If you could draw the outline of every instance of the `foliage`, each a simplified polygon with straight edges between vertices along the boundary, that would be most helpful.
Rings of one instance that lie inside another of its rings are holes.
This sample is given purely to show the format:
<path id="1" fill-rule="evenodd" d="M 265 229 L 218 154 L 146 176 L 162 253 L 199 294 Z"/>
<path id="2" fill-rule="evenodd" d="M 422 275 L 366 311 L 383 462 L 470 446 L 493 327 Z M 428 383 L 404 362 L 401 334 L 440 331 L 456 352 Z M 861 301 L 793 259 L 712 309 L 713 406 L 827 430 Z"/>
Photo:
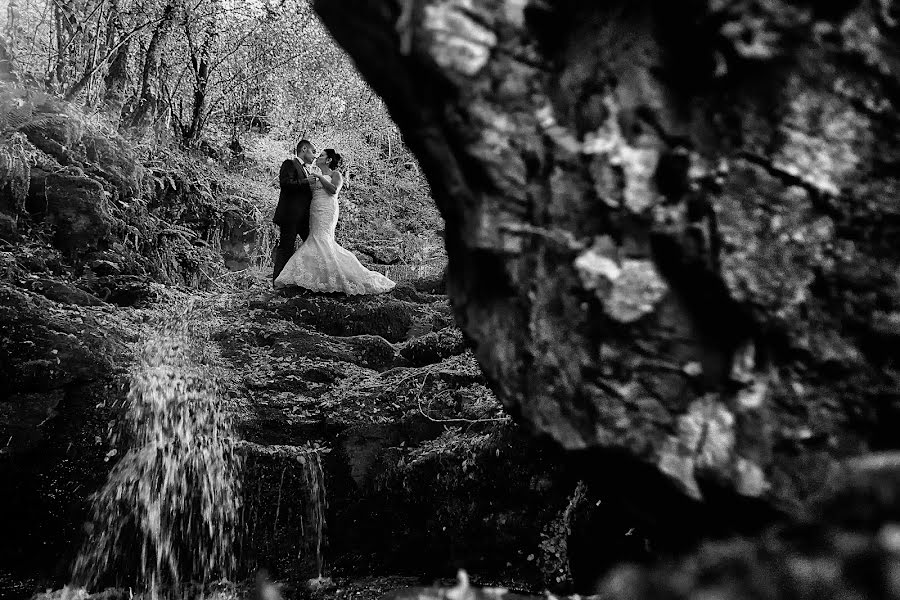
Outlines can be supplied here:
<path id="1" fill-rule="evenodd" d="M 153 200 L 127 208 L 132 218 L 152 215 L 167 221 L 183 216 L 193 222 L 216 215 L 214 208 L 224 193 L 226 205 L 233 199 L 258 224 L 253 264 L 265 264 L 276 232 L 268 222 L 277 196 L 277 169 L 299 138 L 310 138 L 320 147 L 334 147 L 344 155 L 346 180 L 338 238 L 341 243 L 379 262 L 398 262 L 391 273 L 420 264 L 437 271 L 444 261 L 439 233 L 441 223 L 424 178 L 383 105 L 316 17 L 308 0 L 149 0 L 20 0 L 7 13 L 7 42 L 16 75 L 30 86 L 73 101 L 81 119 L 114 135 L 116 128 L 135 142 L 139 155 L 155 157 L 149 166 L 154 187 L 149 193 L 165 196 L 165 206 Z M 205 259 L 190 249 L 202 241 L 216 249 L 219 240 L 201 230 L 197 236 L 178 228 L 161 227 L 152 248 L 135 243 L 135 251 L 153 253 L 164 281 L 181 263 L 198 264 Z M 14 143 L 0 153 L 0 179 L 21 183 L 27 161 Z M 122 236 L 133 240 L 137 229 L 145 240 L 153 225 L 126 220 Z M 4 100 L 0 120 L 16 112 L 12 103 Z M 178 157 L 175 145 L 200 151 Z M 15 182 L 12 190 L 21 203 L 23 185 Z M 13 130 L 22 123 L 8 123 Z"/>
<path id="2" fill-rule="evenodd" d="M 30 182 L 30 157 L 22 134 L 12 133 L 6 139 L 2 139 L 3 144 L 0 148 L 0 190 L 7 188 L 13 207 L 17 212 L 21 212 L 24 208 L 25 199 Z"/>
<path id="3" fill-rule="evenodd" d="M 568 559 L 568 539 L 572 532 L 571 527 L 571 516 L 575 508 L 584 500 L 586 493 L 586 486 L 583 481 L 579 481 L 564 510 L 559 513 L 556 518 L 546 524 L 541 533 L 540 552 L 538 558 L 538 562 L 545 580 L 560 585 L 566 585 L 571 584 L 571 576 Z"/>
<path id="4" fill-rule="evenodd" d="M 326 129 L 365 130 L 367 136 L 398 146 L 397 136 L 382 104 L 358 75 L 347 56 L 339 49 L 314 14 L 308 0 L 255 0 L 247 3 L 228 0 L 153 0 L 144 3 L 133 0 L 24 0 L 10 9 L 8 19 L 13 60 L 20 74 L 67 98 L 82 100 L 87 107 L 110 111 L 124 110 L 122 116 L 132 116 L 149 94 L 161 102 L 160 119 L 185 136 L 195 109 L 199 111 L 199 128 L 189 141 L 196 142 L 207 123 L 212 125 L 211 135 L 240 136 L 243 131 L 273 131 L 280 137 L 294 140 Z M 123 75 L 124 101 L 111 104 L 109 95 Z M 120 51 L 126 54 L 125 71 L 117 74 L 113 64 Z"/>

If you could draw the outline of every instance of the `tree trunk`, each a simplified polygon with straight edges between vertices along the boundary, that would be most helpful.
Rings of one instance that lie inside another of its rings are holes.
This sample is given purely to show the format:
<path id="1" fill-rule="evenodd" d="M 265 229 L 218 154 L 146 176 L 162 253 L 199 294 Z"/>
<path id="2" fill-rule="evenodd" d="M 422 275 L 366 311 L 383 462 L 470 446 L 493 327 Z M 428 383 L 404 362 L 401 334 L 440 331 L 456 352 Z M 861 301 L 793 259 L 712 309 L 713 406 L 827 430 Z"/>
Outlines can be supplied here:
<path id="1" fill-rule="evenodd" d="M 190 125 L 182 132 L 184 145 L 190 146 L 198 141 L 203 127 L 206 110 L 207 90 L 209 78 L 210 60 L 210 47 L 215 35 L 214 27 L 210 27 L 205 40 L 199 49 L 192 57 L 192 66 L 194 73 L 193 93 Z"/>
<path id="2" fill-rule="evenodd" d="M 15 54 L 16 41 L 18 30 L 18 4 L 17 0 L 10 0 L 6 13 L 6 23 L 4 32 L 0 37 L 0 80 L 15 80 Z"/>
<path id="3" fill-rule="evenodd" d="M 135 109 L 130 118 L 130 126 L 145 127 L 150 123 L 156 114 L 158 103 L 157 89 L 160 70 L 161 55 L 173 23 L 176 7 L 176 0 L 170 0 L 163 9 L 162 19 L 154 30 L 149 42 L 142 72 L 140 92 Z"/>
<path id="4" fill-rule="evenodd" d="M 109 69 L 104 80 L 106 89 L 103 99 L 107 111 L 118 124 L 122 114 L 122 108 L 125 104 L 125 90 L 128 85 L 128 55 L 131 49 L 131 42 L 126 40 L 115 52 L 110 60 Z M 125 29 L 122 23 L 122 19 L 117 2 L 113 2 L 110 10 L 107 43 L 111 46 L 115 45 L 125 34 Z"/>
<path id="5" fill-rule="evenodd" d="M 316 10 L 387 106 L 422 165 L 446 224 L 449 292 L 458 318 L 499 398 L 521 424 L 571 450 L 588 451 L 594 457 L 636 462 L 695 501 L 735 507 L 747 499 L 796 517 L 802 514 L 835 465 L 847 457 L 900 446 L 900 279 L 900 122 L 900 4 L 864 3 L 730 2 L 421 0 L 383 3 L 366 0 L 316 0 Z"/>
<path id="6" fill-rule="evenodd" d="M 105 88 L 103 101 L 107 111 L 117 124 L 120 118 L 125 99 L 125 93 L 128 81 L 128 73 L 127 68 L 131 41 L 125 41 L 115 51 L 110 60 L 109 68 L 104 80 Z M 115 47 L 126 34 L 121 15 L 118 0 L 113 0 L 110 4 L 110 11 L 107 28 L 107 47 Z"/>
<path id="7" fill-rule="evenodd" d="M 5 39 L 0 36 L 0 81 L 8 81 L 13 80 L 13 65 L 12 56 Z"/>
<path id="8" fill-rule="evenodd" d="M 54 29 L 56 44 L 56 57 L 48 80 L 49 86 L 53 91 L 60 91 L 66 88 L 70 80 L 74 77 L 75 63 L 75 57 L 74 38 L 77 33 L 77 21 L 71 1 L 53 3 Z"/>
<path id="9" fill-rule="evenodd" d="M 185 16 L 185 31 L 189 46 L 190 56 L 190 64 L 193 76 L 193 91 L 190 122 L 188 126 L 181 125 L 182 142 L 187 146 L 192 146 L 199 140 L 208 114 L 208 101 L 207 94 L 212 65 L 211 56 L 215 49 L 218 36 L 218 29 L 217 24 L 222 6 L 218 0 L 213 0 L 210 7 L 210 13 L 206 18 L 202 42 L 198 48 L 193 41 L 191 16 L 188 12 Z"/>
<path id="10" fill-rule="evenodd" d="M 206 108 L 206 95 L 209 71 L 209 57 L 208 52 L 201 51 L 197 67 L 194 89 L 190 124 L 185 132 L 183 132 L 183 142 L 189 147 L 198 141 L 203 128 Z"/>

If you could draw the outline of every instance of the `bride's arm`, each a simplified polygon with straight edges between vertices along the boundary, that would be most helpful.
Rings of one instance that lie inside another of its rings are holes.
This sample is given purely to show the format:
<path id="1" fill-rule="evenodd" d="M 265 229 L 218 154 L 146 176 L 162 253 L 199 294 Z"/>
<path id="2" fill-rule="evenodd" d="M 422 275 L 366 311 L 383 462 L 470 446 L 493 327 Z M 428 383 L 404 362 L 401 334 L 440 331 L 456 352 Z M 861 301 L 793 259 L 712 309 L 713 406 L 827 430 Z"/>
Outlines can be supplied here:
<path id="1" fill-rule="evenodd" d="M 342 187 L 343 181 L 342 175 L 337 171 L 332 171 L 332 181 L 330 181 L 324 176 L 320 174 L 315 174 L 319 181 L 328 194 L 337 194 L 341 187 Z"/>

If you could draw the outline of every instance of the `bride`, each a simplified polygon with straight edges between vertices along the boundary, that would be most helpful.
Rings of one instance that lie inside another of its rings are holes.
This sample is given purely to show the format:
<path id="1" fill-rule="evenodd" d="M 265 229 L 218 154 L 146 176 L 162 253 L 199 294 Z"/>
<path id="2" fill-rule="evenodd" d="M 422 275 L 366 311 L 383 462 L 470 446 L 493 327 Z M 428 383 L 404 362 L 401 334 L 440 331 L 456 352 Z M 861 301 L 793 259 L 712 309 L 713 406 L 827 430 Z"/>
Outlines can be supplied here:
<path id="1" fill-rule="evenodd" d="M 318 292 L 342 292 L 349 295 L 387 293 L 396 283 L 380 273 L 366 269 L 353 254 L 336 243 L 334 235 L 338 217 L 338 195 L 343 183 L 343 177 L 337 169 L 342 165 L 342 157 L 333 149 L 327 149 L 315 160 L 322 173 L 313 173 L 313 194 L 310 207 L 310 219 L 309 236 L 292 256 L 274 282 L 275 287 L 299 286 Z"/>

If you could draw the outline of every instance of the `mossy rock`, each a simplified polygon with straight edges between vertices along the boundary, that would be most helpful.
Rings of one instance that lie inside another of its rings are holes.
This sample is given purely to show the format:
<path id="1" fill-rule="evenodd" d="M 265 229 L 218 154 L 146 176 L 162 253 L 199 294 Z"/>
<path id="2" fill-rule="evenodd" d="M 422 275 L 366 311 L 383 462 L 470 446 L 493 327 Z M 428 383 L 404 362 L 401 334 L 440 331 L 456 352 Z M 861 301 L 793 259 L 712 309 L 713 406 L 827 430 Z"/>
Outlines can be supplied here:
<path id="1" fill-rule="evenodd" d="M 4 388 L 5 393 L 51 391 L 79 381 L 89 381 L 109 371 L 112 367 L 109 357 L 116 354 L 115 342 L 108 341 L 106 332 L 50 316 L 55 305 L 51 301 L 10 288 L 0 288 L 0 322 L 3 326 L 3 333 L 0 339 L 0 377 L 6 382 Z"/>
<path id="2" fill-rule="evenodd" d="M 104 301 L 122 307 L 142 306 L 153 299 L 155 295 L 148 277 L 139 275 L 115 274 L 110 274 L 96 278 L 92 278 L 84 282 L 84 286 Z"/>
<path id="3" fill-rule="evenodd" d="M 0 212 L 0 240 L 13 243 L 17 242 L 21 240 L 21 235 L 18 230 L 16 222 L 10 215 Z"/>
<path id="4" fill-rule="evenodd" d="M 39 279 L 31 282 L 31 289 L 50 299 L 63 304 L 67 304 L 83 306 L 96 306 L 104 304 L 102 300 L 91 294 L 73 285 L 66 283 L 49 279 Z"/>
<path id="5" fill-rule="evenodd" d="M 402 346 L 399 354 L 413 366 L 422 366 L 437 363 L 448 357 L 463 353 L 467 347 L 462 332 L 456 327 L 447 327 L 435 332 L 431 332 L 408 341 Z"/>
<path id="6" fill-rule="evenodd" d="M 425 367 L 398 367 L 375 374 L 368 370 L 360 370 L 343 379 L 339 386 L 334 386 L 319 397 L 327 408 L 327 417 L 330 423 L 349 425 L 367 422 L 374 423 L 388 423 L 413 415 L 424 418 L 423 413 L 438 418 L 458 416 L 465 400 L 454 395 L 455 391 L 477 385 L 483 385 L 485 381 L 476 361 L 470 353 L 465 353 Z"/>
<path id="7" fill-rule="evenodd" d="M 71 164 L 73 159 L 78 159 L 73 150 L 81 140 L 85 130 L 83 122 L 61 111 L 40 114 L 20 127 L 19 131 L 25 135 L 30 143 L 43 152 L 51 156 L 63 165 Z"/>
<path id="8" fill-rule="evenodd" d="M 541 531 L 564 508 L 573 485 L 555 465 L 554 450 L 539 447 L 511 425 L 500 425 L 487 431 L 450 429 L 428 440 L 407 438 L 392 431 L 359 436 L 352 429 L 342 436 L 328 463 L 333 478 L 328 487 L 338 495 L 330 504 L 330 547 L 337 568 L 349 572 L 388 569 L 420 572 L 437 576 L 456 566 L 523 581 L 539 587 L 545 584 L 533 561 L 541 546 Z"/>
<path id="9" fill-rule="evenodd" d="M 112 220 L 102 207 L 102 203 L 105 192 L 100 182 L 87 176 L 75 169 L 57 172 L 49 172 L 39 168 L 33 168 L 26 208 L 35 219 L 49 223 L 55 227 L 54 245 L 61 250 L 71 253 L 79 252 L 99 246 L 103 240 L 107 240 L 112 232 Z"/>
<path id="10" fill-rule="evenodd" d="M 413 284 L 416 290 L 422 292 L 430 294 L 438 295 L 446 293 L 446 276 L 447 272 L 445 268 L 442 273 L 428 277 L 418 279 Z"/>
<path id="11" fill-rule="evenodd" d="M 134 152 L 123 139 L 116 135 L 103 134 L 88 130 L 81 140 L 81 148 L 83 152 L 85 169 L 94 177 L 105 181 L 108 185 L 104 187 L 111 191 L 116 199 L 129 200 L 140 195 L 142 183 L 145 173 L 145 169 L 137 159 Z"/>
<path id="12" fill-rule="evenodd" d="M 394 365 L 396 358 L 396 350 L 383 338 L 376 335 L 359 335 L 344 337 L 337 337 L 303 330 L 279 333 L 269 333 L 259 329 L 257 336 L 257 343 L 262 346 L 269 345 L 277 347 L 276 355 L 301 356 L 342 361 L 377 370 L 388 368 Z"/>
<path id="13" fill-rule="evenodd" d="M 390 298 L 381 299 L 377 298 L 352 301 L 322 296 L 296 296 L 274 310 L 278 315 L 299 324 L 333 336 L 377 335 L 393 343 L 407 340 L 414 326 L 421 320 L 428 321 L 427 326 L 432 326 L 432 321 L 440 321 L 438 312 L 430 310 L 422 305 Z"/>
<path id="14" fill-rule="evenodd" d="M 88 497 L 105 478 L 111 464 L 106 457 L 110 449 L 109 422 L 114 421 L 125 391 L 125 375 L 118 365 L 129 350 L 120 334 L 94 319 L 87 310 L 77 305 L 59 304 L 25 291 L 0 286 L 0 421 L 0 435 L 6 441 L 0 457 L 0 478 L 5 493 L 0 496 L 0 509 L 6 517 L 0 528 L 0 537 L 19 541 L 0 550 L 0 561 L 37 571 L 68 563 L 77 547 L 88 508 Z"/>

